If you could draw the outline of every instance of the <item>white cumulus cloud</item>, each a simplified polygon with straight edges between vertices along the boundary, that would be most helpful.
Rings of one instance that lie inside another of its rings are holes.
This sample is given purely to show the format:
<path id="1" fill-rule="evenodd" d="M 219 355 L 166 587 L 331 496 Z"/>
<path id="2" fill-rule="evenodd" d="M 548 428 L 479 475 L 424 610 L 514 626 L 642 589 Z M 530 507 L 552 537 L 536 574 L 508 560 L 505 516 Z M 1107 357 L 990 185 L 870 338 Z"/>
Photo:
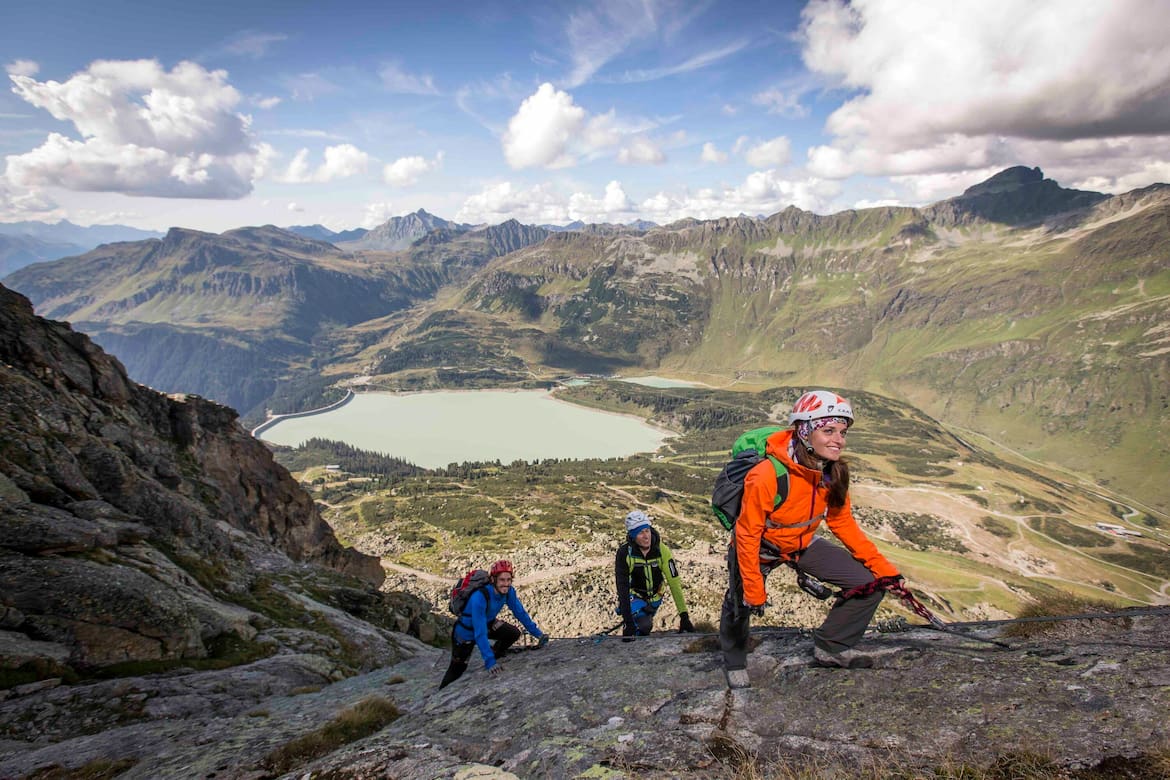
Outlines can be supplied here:
<path id="1" fill-rule="evenodd" d="M 440 150 L 433 159 L 429 160 L 421 156 L 414 156 L 402 157 L 385 166 L 383 172 L 383 178 L 386 183 L 395 186 L 404 187 L 414 185 L 420 177 L 428 172 L 436 169 L 441 165 L 444 154 Z"/>
<path id="2" fill-rule="evenodd" d="M 347 178 L 364 172 L 369 162 L 369 155 L 351 144 L 342 144 L 337 146 L 326 147 L 324 154 L 324 161 L 318 173 L 318 181 L 331 181 L 336 179 Z"/>
<path id="3" fill-rule="evenodd" d="M 456 215 L 456 220 L 476 224 L 486 223 L 495 224 L 514 218 L 527 224 L 553 224 L 568 222 L 567 201 L 548 184 L 539 184 L 524 189 L 506 181 L 485 187 L 481 192 L 468 198 Z"/>
<path id="4" fill-rule="evenodd" d="M 617 158 L 618 162 L 626 165 L 637 164 L 663 164 L 666 160 L 666 155 L 658 145 L 644 136 L 636 136 L 629 139 L 624 147 L 620 149 Z"/>
<path id="5" fill-rule="evenodd" d="M 26 190 L 13 188 L 4 179 L 0 177 L 0 221 L 47 220 L 51 218 L 61 219 L 65 216 L 64 212 L 53 199 L 38 190 Z"/>
<path id="6" fill-rule="evenodd" d="M 543 83 L 534 94 L 524 100 L 516 114 L 512 117 L 502 139 L 505 156 L 513 169 L 532 167 L 560 168 L 575 164 L 569 148 L 586 121 L 586 110 L 574 104 L 572 96 L 555 88 L 549 83 Z"/>
<path id="7" fill-rule="evenodd" d="M 314 169 L 309 159 L 309 150 L 304 148 L 299 150 L 284 173 L 276 176 L 277 180 L 286 183 L 323 183 L 351 177 L 365 172 L 369 164 L 370 158 L 368 154 L 351 144 L 338 145 L 326 147 L 323 154 L 323 162 Z"/>
<path id="8" fill-rule="evenodd" d="M 501 138 L 504 154 L 513 169 L 540 167 L 554 169 L 574 166 L 581 159 L 591 160 L 613 147 L 620 146 L 618 161 L 627 164 L 658 164 L 666 159 L 659 144 L 639 135 L 658 126 L 662 121 L 639 118 L 619 119 L 614 110 L 590 116 L 586 109 L 575 104 L 573 96 L 545 82 L 531 95 L 523 101 Z M 679 139 L 671 137 L 669 143 L 677 143 Z"/>
<path id="9" fill-rule="evenodd" d="M 840 177 L 856 174 L 909 176 L 981 169 L 1024 162 L 1052 168 L 1075 167 L 1074 160 L 1111 171 L 1123 164 L 1119 177 L 1157 169 L 1170 153 L 1142 159 L 1097 148 L 1101 156 L 1089 161 L 1078 147 L 1083 140 L 1158 138 L 1162 149 L 1170 149 L 1170 16 L 1158 0 L 987 0 L 977 3 L 938 3 L 927 0 L 861 0 L 848 4 L 840 0 L 811 0 L 802 13 L 803 58 L 809 69 L 855 94 L 830 115 L 825 127 L 835 140 L 808 153 L 814 175 Z"/>
<path id="10" fill-rule="evenodd" d="M 832 202 L 842 192 L 839 182 L 814 178 L 790 179 L 781 176 L 774 170 L 752 172 L 741 184 L 672 192 L 661 191 L 638 202 L 628 196 L 620 182 L 611 180 L 600 198 L 584 191 L 566 195 L 547 184 L 519 187 L 510 182 L 496 183 L 467 199 L 456 217 L 459 221 L 496 224 L 512 217 L 528 224 L 563 224 L 569 221 L 627 223 L 639 217 L 664 224 L 686 217 L 705 219 L 736 215 L 741 213 L 771 215 L 791 205 L 818 213 L 825 213 Z"/>
<path id="11" fill-rule="evenodd" d="M 39 71 L 39 65 L 34 61 L 22 59 L 18 59 L 6 65 L 5 69 L 8 74 L 12 76 L 18 76 L 31 77 L 36 75 Z"/>
<path id="12" fill-rule="evenodd" d="M 392 202 L 387 201 L 369 202 L 365 207 L 363 217 L 361 221 L 361 227 L 368 229 L 372 229 L 384 223 L 395 215 Z"/>
<path id="13" fill-rule="evenodd" d="M 718 188 L 703 188 L 693 192 L 687 190 L 677 193 L 660 192 L 642 201 L 637 208 L 644 218 L 663 224 L 687 217 L 706 219 L 743 214 L 751 216 L 773 214 L 791 205 L 818 213 L 825 213 L 833 199 L 840 193 L 840 184 L 815 178 L 789 179 L 782 177 L 774 170 L 752 172 L 739 186 L 726 185 Z"/>
<path id="14" fill-rule="evenodd" d="M 112 192 L 144 196 L 208 198 L 239 198 L 251 192 L 259 149 L 248 129 L 249 119 L 234 110 L 241 99 L 223 71 L 209 71 L 197 64 L 183 61 L 167 72 L 156 60 L 97 61 L 64 82 L 34 80 L 33 76 L 12 74 L 13 92 L 28 103 L 49 112 L 56 119 L 72 123 L 83 140 L 77 141 L 56 133 L 50 134 L 41 146 L 25 154 L 8 156 L 6 175 L 10 182 L 22 186 L 57 186 L 72 190 Z"/>
<path id="15" fill-rule="evenodd" d="M 635 206 L 625 192 L 620 182 L 614 180 L 607 184 L 604 195 L 599 199 L 587 193 L 573 193 L 568 200 L 568 213 L 572 220 L 579 220 L 589 223 L 602 223 L 609 222 L 624 223 L 636 218 Z"/>
<path id="16" fill-rule="evenodd" d="M 711 142 L 707 142 L 703 144 L 700 158 L 704 162 L 717 164 L 726 162 L 728 159 L 728 154 L 720 150 Z"/>
<path id="17" fill-rule="evenodd" d="M 764 168 L 785 165 L 791 158 L 791 144 L 788 138 L 784 136 L 780 136 L 761 143 L 747 149 L 744 155 L 746 160 L 753 168 Z"/>

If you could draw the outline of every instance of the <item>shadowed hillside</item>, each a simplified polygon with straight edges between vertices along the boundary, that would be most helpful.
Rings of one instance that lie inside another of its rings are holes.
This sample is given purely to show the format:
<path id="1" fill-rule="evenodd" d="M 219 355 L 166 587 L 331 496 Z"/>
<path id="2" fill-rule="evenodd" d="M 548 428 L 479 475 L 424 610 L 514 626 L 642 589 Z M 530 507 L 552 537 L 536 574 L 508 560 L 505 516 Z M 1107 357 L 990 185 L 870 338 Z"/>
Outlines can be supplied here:
<path id="1" fill-rule="evenodd" d="M 216 668 L 287 652 L 315 653 L 340 674 L 371 668 L 399 656 L 398 638 L 355 617 L 433 638 L 435 624 L 420 601 L 378 593 L 384 577 L 378 560 L 342 546 L 309 497 L 261 444 L 239 425 L 234 411 L 194 396 L 165 396 L 129 381 L 121 365 L 68 326 L 35 317 L 27 300 L 0 286 L 0 615 L 0 688 L 51 679 L 75 682 L 99 675 L 187 668 Z"/>

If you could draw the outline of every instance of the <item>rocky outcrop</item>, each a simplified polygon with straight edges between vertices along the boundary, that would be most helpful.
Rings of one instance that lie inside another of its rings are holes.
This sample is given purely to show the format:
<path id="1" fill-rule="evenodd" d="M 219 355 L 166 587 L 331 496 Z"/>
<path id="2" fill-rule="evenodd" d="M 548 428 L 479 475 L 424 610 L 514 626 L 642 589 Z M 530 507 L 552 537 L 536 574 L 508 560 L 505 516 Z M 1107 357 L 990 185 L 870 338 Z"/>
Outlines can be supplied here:
<path id="1" fill-rule="evenodd" d="M 409 660 L 333 683 L 328 668 L 304 656 L 283 656 L 229 671 L 25 691 L 0 702 L 0 728 L 11 740 L 0 744 L 0 776 L 14 777 L 119 763 L 125 780 L 193 777 L 237 780 L 278 775 L 265 769 L 265 755 L 321 728 L 342 711 L 369 697 L 390 699 L 402 716 L 372 735 L 319 757 L 306 758 L 281 778 L 550 778 L 915 777 L 1068 778 L 1072 780 L 1166 777 L 1167 761 L 1165 713 L 1169 705 L 1170 617 L 1137 615 L 1120 619 L 1076 622 L 1072 628 L 1023 640 L 985 629 L 976 635 L 1006 640 L 1007 648 L 920 628 L 899 633 L 871 633 L 862 643 L 876 658 L 873 669 L 830 669 L 813 666 L 809 635 L 796 629 L 755 629 L 748 663 L 752 688 L 728 691 L 714 635 L 655 634 L 628 644 L 611 637 L 555 637 L 546 650 L 514 653 L 502 659 L 500 676 L 488 678 L 475 655 L 467 675 L 441 692 L 437 687 L 447 661 L 444 651 L 416 646 Z"/>
<path id="2" fill-rule="evenodd" d="M 357 613 L 388 626 L 419 630 L 425 608 L 398 609 L 375 590 L 384 580 L 379 560 L 342 546 L 307 495 L 265 447 L 241 427 L 233 410 L 194 396 L 165 396 L 131 382 L 119 363 L 66 325 L 35 318 L 28 300 L 0 286 L 0 582 L 0 667 L 23 679 L 83 675 L 96 668 L 121 663 L 229 656 L 244 643 L 260 654 L 345 638 L 332 655 L 352 671 L 398 656 L 383 629 L 341 630 Z"/>
<path id="3" fill-rule="evenodd" d="M 513 218 L 500 224 L 486 228 L 480 231 L 489 244 L 496 255 L 504 255 L 542 241 L 550 235 L 549 231 L 542 228 L 522 224 Z"/>

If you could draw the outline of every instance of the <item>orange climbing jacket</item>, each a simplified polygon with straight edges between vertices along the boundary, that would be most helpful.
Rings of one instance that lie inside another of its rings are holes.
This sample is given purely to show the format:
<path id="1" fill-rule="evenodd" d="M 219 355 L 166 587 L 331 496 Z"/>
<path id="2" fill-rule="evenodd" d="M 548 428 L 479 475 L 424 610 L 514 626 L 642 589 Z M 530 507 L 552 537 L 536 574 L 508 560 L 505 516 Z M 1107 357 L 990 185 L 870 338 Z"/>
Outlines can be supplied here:
<path id="1" fill-rule="evenodd" d="M 878 577 L 893 576 L 900 573 L 877 549 L 860 528 L 853 516 L 849 497 L 841 508 L 831 509 L 827 506 L 828 485 L 822 481 L 822 472 L 799 465 L 788 453 L 794 431 L 786 428 L 769 436 L 766 443 L 767 454 L 776 457 L 788 468 L 788 496 L 774 511 L 777 483 L 776 470 L 770 461 L 763 460 L 749 471 L 744 481 L 744 493 L 740 513 L 734 528 L 734 542 L 743 585 L 744 601 L 750 605 L 763 605 L 766 601 L 764 578 L 760 568 L 762 563 L 775 564 L 795 559 L 811 543 L 822 520 L 854 557 Z M 766 541 L 774 550 L 761 550 L 761 540 Z"/>

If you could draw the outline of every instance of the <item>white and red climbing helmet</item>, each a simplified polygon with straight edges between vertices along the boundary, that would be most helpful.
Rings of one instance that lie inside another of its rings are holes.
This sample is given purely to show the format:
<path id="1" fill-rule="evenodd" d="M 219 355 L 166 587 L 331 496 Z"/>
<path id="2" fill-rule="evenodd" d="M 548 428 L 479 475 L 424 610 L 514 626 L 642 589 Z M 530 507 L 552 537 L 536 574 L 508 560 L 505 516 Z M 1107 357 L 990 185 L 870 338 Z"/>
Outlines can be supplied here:
<path id="1" fill-rule="evenodd" d="M 500 560 L 491 565 L 490 571 L 490 576 L 494 579 L 498 574 L 505 573 L 514 574 L 513 566 L 509 560 Z"/>
<path id="2" fill-rule="evenodd" d="M 848 400 L 830 391 L 822 390 L 815 390 L 804 393 L 795 403 L 789 417 L 789 424 L 795 424 L 800 421 L 809 421 L 826 417 L 840 417 L 847 420 L 847 425 L 851 426 L 854 421 L 854 417 L 851 405 Z"/>

